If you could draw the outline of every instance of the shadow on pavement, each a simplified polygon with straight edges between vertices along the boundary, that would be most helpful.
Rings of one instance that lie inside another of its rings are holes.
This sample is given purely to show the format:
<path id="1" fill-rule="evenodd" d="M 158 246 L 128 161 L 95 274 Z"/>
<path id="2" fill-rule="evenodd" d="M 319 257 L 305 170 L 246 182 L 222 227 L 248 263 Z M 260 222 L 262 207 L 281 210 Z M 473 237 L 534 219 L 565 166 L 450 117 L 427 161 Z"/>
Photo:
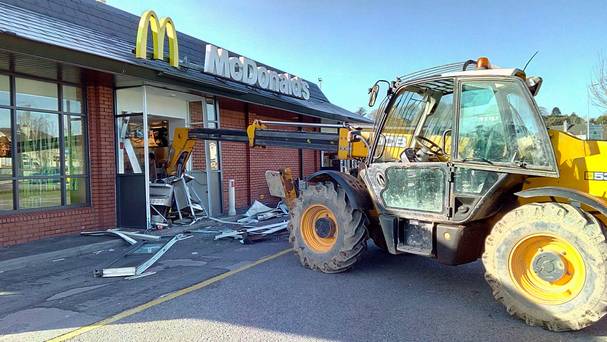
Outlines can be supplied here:
<path id="1" fill-rule="evenodd" d="M 79 338 L 86 340 L 156 340 L 174 338 L 185 340 L 231 340 L 238 339 L 257 340 L 310 338 L 352 341 L 385 340 L 563 340 L 577 339 L 586 340 L 607 335 L 607 324 L 604 319 L 592 326 L 579 332 L 553 333 L 537 327 L 529 327 L 523 322 L 510 316 L 502 305 L 495 301 L 483 277 L 484 271 L 480 262 L 454 267 L 442 265 L 431 259 L 410 255 L 390 256 L 371 246 L 362 262 L 351 271 L 340 274 L 323 274 L 302 268 L 294 255 L 290 254 L 257 266 L 202 289 L 151 308 L 110 325 L 89 332 Z M 74 303 L 53 304 L 53 308 L 72 309 L 76 312 L 100 319 L 135 305 L 120 303 L 128 297 L 116 292 L 117 288 L 106 286 L 94 291 L 104 291 L 105 297 L 87 300 L 84 293 L 70 298 Z M 232 255 L 240 255 L 240 260 L 249 260 L 254 256 L 258 258 L 289 246 L 284 242 L 259 243 L 248 247 L 229 242 L 214 254 L 219 259 Z M 215 274 L 200 272 L 204 267 L 194 268 L 178 267 L 165 270 L 162 277 L 178 283 L 187 278 L 190 284 Z M 3 333 L 18 334 L 4 337 L 31 337 L 44 333 L 17 328 Z M 149 285 L 142 282 L 130 287 L 152 293 L 154 299 L 159 294 Z M 44 328 L 50 330 L 70 327 L 57 321 L 57 326 Z M 214 269 L 220 273 L 228 269 L 219 267 Z"/>

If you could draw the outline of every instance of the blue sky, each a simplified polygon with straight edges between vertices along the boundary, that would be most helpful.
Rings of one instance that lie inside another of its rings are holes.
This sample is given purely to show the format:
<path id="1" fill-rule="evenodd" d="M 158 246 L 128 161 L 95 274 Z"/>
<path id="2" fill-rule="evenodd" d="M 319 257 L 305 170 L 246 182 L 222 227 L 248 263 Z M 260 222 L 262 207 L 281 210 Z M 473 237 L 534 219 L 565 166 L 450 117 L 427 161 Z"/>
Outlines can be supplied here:
<path id="1" fill-rule="evenodd" d="M 353 111 L 362 106 L 366 107 L 368 87 L 377 79 L 390 79 L 419 69 L 487 55 L 494 64 L 506 67 L 522 67 L 535 50 L 540 51 L 527 70 L 528 74 L 543 76 L 544 82 L 537 102 L 549 109 L 557 105 L 563 113 L 577 112 L 581 117 L 586 115 L 588 106 L 587 87 L 601 55 L 607 55 L 607 4 L 603 1 L 430 1 L 384 1 L 308 0 L 222 1 L 155 0 L 123 1 L 109 0 L 108 4 L 138 15 L 148 9 L 153 9 L 161 16 L 170 16 L 180 31 L 315 82 L 321 76 L 323 80 L 322 89 L 332 102 Z M 598 116 L 603 111 L 591 105 L 591 116 Z"/>

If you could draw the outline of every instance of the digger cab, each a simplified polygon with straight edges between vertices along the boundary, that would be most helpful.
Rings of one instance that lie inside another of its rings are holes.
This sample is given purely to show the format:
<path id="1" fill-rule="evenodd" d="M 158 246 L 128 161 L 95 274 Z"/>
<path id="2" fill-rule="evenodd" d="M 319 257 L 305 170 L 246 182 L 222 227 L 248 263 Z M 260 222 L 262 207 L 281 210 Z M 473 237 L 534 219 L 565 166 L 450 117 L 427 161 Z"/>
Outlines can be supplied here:
<path id="1" fill-rule="evenodd" d="M 602 197 L 594 196 L 570 185 L 579 185 L 596 192 L 605 188 L 593 176 L 604 164 L 604 153 L 594 141 L 577 143 L 560 133 L 552 132 L 552 143 L 533 97 L 541 84 L 540 78 L 526 77 L 520 69 L 490 68 L 488 60 L 480 58 L 472 70 L 467 70 L 468 63 L 443 66 L 400 78 L 390 84 L 388 95 L 383 102 L 369 140 L 362 142 L 370 148 L 366 162 L 359 165 L 357 176 L 329 171 L 310 177 L 301 189 L 292 211 L 290 238 L 303 266 L 329 273 L 342 272 L 351 268 L 362 257 L 368 235 L 377 247 L 392 254 L 407 253 L 431 257 L 445 264 L 458 265 L 482 258 L 487 280 L 496 299 L 508 308 L 508 312 L 523 319 L 531 325 L 538 325 L 554 331 L 579 330 L 607 315 L 607 231 L 600 219 L 607 216 L 607 203 Z M 352 129 L 349 138 L 353 144 L 362 140 L 363 134 Z M 378 89 L 377 83 L 371 90 L 370 106 L 375 102 Z M 558 168 L 553 143 L 558 147 Z"/>
<path id="2" fill-rule="evenodd" d="M 421 219 L 436 222 L 455 222 L 462 223 L 489 215 L 491 205 L 485 203 L 491 194 L 512 186 L 526 175 L 552 177 L 559 176 L 554 152 L 548 134 L 533 98 L 532 90 L 519 69 L 486 69 L 460 70 L 430 76 L 400 79 L 393 83 L 391 94 L 384 101 L 383 115 L 377 116 L 376 133 L 363 179 L 381 212 L 414 219 Z"/>

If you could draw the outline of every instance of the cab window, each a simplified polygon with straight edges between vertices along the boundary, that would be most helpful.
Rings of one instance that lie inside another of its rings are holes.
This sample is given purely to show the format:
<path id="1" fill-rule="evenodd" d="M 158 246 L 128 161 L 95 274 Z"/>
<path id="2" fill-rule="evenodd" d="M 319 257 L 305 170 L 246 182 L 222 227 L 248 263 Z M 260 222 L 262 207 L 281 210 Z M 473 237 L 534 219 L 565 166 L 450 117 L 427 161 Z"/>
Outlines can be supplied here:
<path id="1" fill-rule="evenodd" d="M 521 84 L 515 81 L 501 81 L 488 80 L 463 82 L 461 90 L 458 148 L 458 159 L 473 162 L 506 164 L 514 166 L 544 169 L 554 169 L 547 134 L 540 134 L 540 130 L 545 130 L 541 121 L 539 121 L 530 101 L 521 88 Z"/>
<path id="2" fill-rule="evenodd" d="M 411 141 L 415 128 L 427 105 L 427 97 L 416 92 L 406 90 L 399 93 L 394 101 L 393 105 L 389 111 L 376 148 L 376 161 L 380 162 L 399 161 L 401 153 Z"/>
<path id="3" fill-rule="evenodd" d="M 435 98 L 437 102 L 433 111 L 429 114 L 427 116 L 420 132 L 420 135 L 430 140 L 436 144 L 444 148 L 445 153 L 450 154 L 451 137 L 453 121 L 453 93 L 449 93 Z"/>

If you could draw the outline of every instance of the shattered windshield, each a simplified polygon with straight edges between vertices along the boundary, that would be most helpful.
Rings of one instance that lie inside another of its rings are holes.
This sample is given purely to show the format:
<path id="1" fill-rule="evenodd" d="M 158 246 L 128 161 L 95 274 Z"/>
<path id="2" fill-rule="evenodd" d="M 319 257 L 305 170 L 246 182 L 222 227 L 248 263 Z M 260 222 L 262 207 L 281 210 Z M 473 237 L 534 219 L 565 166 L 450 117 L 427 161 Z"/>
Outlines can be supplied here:
<path id="1" fill-rule="evenodd" d="M 553 170 L 554 166 L 552 153 L 547 136 L 548 135 L 540 131 L 546 129 L 537 117 L 529 100 L 521 88 L 520 84 L 514 81 L 502 81 L 488 80 L 465 82 L 462 86 L 460 112 L 458 147 L 458 159 L 465 161 L 505 164 L 512 166 Z"/>

